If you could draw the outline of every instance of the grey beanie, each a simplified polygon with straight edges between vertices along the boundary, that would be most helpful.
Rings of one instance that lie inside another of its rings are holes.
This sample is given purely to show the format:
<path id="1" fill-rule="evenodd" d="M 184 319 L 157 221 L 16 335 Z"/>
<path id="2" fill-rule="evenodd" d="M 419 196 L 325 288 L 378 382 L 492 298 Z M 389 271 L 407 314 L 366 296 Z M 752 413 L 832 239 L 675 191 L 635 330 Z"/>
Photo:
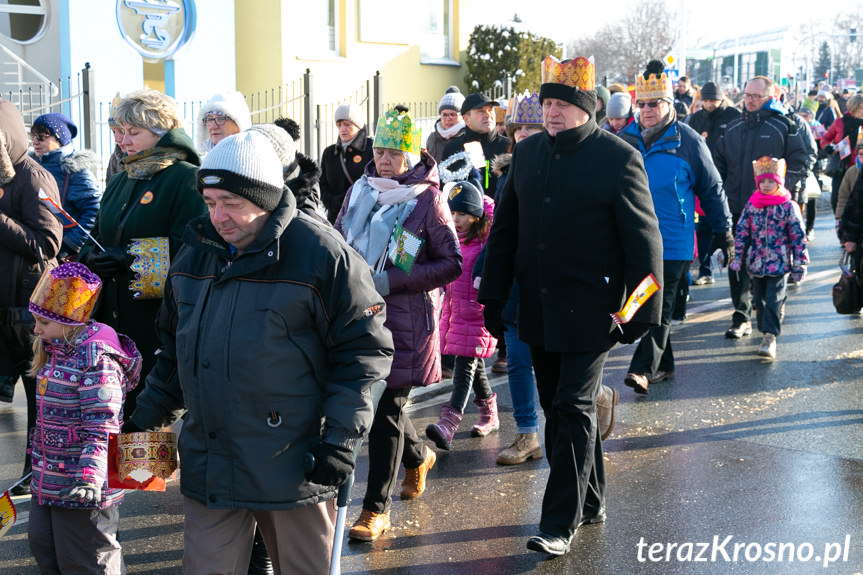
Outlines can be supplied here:
<path id="1" fill-rule="evenodd" d="M 713 82 L 707 82 L 701 89 L 701 100 L 722 100 L 724 97 L 724 93 L 721 87 Z"/>
<path id="2" fill-rule="evenodd" d="M 350 103 L 348 104 L 344 104 L 338 107 L 335 112 L 334 121 L 337 122 L 341 120 L 345 120 L 349 121 L 360 128 L 364 128 L 366 125 L 366 120 L 362 108 L 356 104 Z"/>
<path id="3" fill-rule="evenodd" d="M 274 211 L 282 201 L 284 189 L 281 162 L 269 140 L 260 131 L 245 131 L 225 138 L 204 157 L 197 175 L 198 188 L 200 192 L 205 188 L 218 188 L 245 198 L 266 211 Z"/>
<path id="4" fill-rule="evenodd" d="M 439 113 L 446 109 L 452 110 L 457 112 L 461 112 L 461 108 L 465 98 L 457 86 L 450 86 L 440 101 L 438 109 L 438 113 Z"/>
<path id="5" fill-rule="evenodd" d="M 606 108 L 606 118 L 627 118 L 630 116 L 632 108 L 632 99 L 628 92 L 619 92 L 618 93 L 612 94 L 608 101 Z"/>
<path id="6" fill-rule="evenodd" d="M 261 133 L 268 138 L 279 158 L 283 167 L 290 167 L 296 160 L 296 143 L 286 130 L 274 124 L 259 124 L 251 127 L 248 131 L 256 131 Z"/>

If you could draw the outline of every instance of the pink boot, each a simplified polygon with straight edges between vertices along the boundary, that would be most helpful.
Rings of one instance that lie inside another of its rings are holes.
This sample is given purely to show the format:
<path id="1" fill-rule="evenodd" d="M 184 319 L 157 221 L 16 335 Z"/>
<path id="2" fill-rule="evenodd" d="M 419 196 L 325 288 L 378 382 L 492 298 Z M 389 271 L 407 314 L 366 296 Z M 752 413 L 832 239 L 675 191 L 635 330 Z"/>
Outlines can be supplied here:
<path id="1" fill-rule="evenodd" d="M 448 405 L 443 405 L 441 411 L 439 419 L 437 423 L 428 425 L 426 429 L 426 434 L 429 439 L 432 440 L 439 449 L 450 450 L 452 441 L 455 433 L 462 419 L 462 414 Z"/>
<path id="2" fill-rule="evenodd" d="M 474 404 L 478 407 L 480 414 L 480 418 L 476 425 L 474 425 L 471 431 L 471 435 L 477 437 L 483 437 L 499 428 L 499 423 L 496 399 L 496 393 L 487 399 L 474 399 Z"/>

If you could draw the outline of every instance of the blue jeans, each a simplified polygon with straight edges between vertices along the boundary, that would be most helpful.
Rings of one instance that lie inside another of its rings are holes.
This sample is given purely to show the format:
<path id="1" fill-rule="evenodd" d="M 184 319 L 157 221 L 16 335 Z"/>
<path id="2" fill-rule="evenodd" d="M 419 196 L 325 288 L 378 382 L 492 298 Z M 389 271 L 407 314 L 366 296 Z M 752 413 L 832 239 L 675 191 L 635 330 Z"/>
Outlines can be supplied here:
<path id="1" fill-rule="evenodd" d="M 751 281 L 758 328 L 763 333 L 770 333 L 778 336 L 781 330 L 780 323 L 780 311 L 783 303 L 786 299 L 786 286 L 787 274 L 782 276 L 751 277 Z"/>
<path id="2" fill-rule="evenodd" d="M 530 350 L 530 346 L 518 339 L 516 324 L 504 322 L 506 328 L 505 339 L 507 350 L 507 364 L 508 382 L 513 404 L 513 415 L 517 425 L 517 434 L 534 433 L 538 431 L 538 421 L 535 406 L 536 384 Z"/>

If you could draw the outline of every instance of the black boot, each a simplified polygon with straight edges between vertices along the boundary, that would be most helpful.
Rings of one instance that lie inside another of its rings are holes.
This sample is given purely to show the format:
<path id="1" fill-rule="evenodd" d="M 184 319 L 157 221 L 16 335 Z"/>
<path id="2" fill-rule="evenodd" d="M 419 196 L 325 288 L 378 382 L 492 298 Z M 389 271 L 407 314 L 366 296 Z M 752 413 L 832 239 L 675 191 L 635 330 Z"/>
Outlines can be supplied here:
<path id="1" fill-rule="evenodd" d="M 249 575 L 273 575 L 274 572 L 271 561 L 260 532 L 258 528 L 256 528 L 248 572 Z"/>
<path id="2" fill-rule="evenodd" d="M 17 381 L 17 376 L 14 378 L 10 376 L 0 376 L 0 401 L 7 403 L 12 403 L 14 396 L 15 385 Z"/>

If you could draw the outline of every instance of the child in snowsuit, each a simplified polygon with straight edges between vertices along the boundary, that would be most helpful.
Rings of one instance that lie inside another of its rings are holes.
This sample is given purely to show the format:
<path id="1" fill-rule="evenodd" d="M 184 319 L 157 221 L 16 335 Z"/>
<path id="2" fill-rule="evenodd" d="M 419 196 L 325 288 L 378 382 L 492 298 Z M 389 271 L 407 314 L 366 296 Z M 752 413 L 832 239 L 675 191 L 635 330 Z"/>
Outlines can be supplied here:
<path id="1" fill-rule="evenodd" d="M 491 388 L 486 374 L 484 360 L 494 353 L 498 341 L 484 328 L 483 307 L 477 300 L 477 290 L 472 277 L 472 270 L 488 236 L 493 212 L 493 201 L 470 182 L 464 181 L 443 188 L 448 197 L 459 239 L 463 260 L 462 275 L 446 287 L 440 325 L 441 353 L 456 356 L 453 371 L 453 391 L 449 402 L 443 405 L 438 423 L 427 426 L 426 434 L 440 449 L 449 450 L 455 433 L 461 421 L 472 386 L 476 396 L 474 402 L 480 411 L 480 419 L 472 429 L 472 436 L 484 436 L 499 428 L 496 397 Z"/>
<path id="2" fill-rule="evenodd" d="M 774 359 L 776 355 L 776 338 L 780 333 L 780 326 L 786 295 L 786 285 L 788 273 L 797 284 L 803 280 L 809 260 L 806 248 L 806 238 L 799 207 L 793 200 L 789 191 L 784 188 L 785 160 L 764 156 L 753 162 L 754 171 L 757 188 L 742 212 L 736 230 L 734 261 L 728 267 L 737 272 L 745 265 L 752 279 L 752 289 L 758 328 L 765 335 L 757 350 L 759 356 Z"/>
<path id="3" fill-rule="evenodd" d="M 121 431 L 124 397 L 139 381 L 141 356 L 133 342 L 108 326 L 88 319 L 101 289 L 101 280 L 81 263 L 67 263 L 45 272 L 30 298 L 29 309 L 35 319 L 34 357 L 30 372 L 37 379 L 37 419 L 31 435 L 33 477 L 30 488 L 32 497 L 28 528 L 29 546 L 42 573 L 83 572 L 105 574 L 120 574 L 125 572 L 120 545 L 116 538 L 119 524 L 118 506 L 123 496 L 123 490 L 107 488 L 108 434 Z"/>

